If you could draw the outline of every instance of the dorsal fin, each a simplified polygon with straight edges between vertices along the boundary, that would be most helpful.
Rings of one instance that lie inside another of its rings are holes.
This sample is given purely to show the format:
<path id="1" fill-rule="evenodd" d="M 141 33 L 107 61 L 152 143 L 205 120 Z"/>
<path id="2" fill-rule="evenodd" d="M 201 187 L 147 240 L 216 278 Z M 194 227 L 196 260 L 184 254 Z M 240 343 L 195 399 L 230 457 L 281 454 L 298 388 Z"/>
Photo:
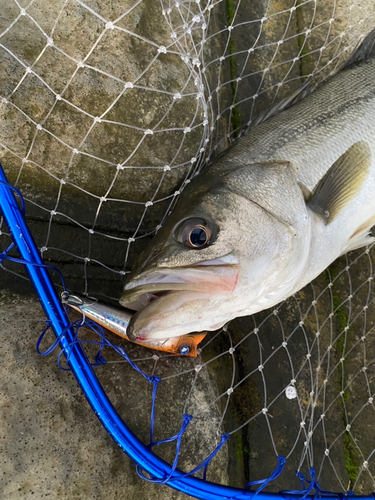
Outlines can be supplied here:
<path id="1" fill-rule="evenodd" d="M 311 81 L 308 81 L 303 84 L 290 95 L 277 102 L 269 108 L 259 113 L 251 123 L 246 132 L 254 128 L 274 116 L 289 108 L 313 93 L 316 88 Z M 370 32 L 360 45 L 349 58 L 342 68 L 341 70 L 348 69 L 354 65 L 371 58 L 375 58 L 375 29 Z"/>
<path id="2" fill-rule="evenodd" d="M 343 67 L 344 70 L 349 68 L 364 61 L 375 57 L 375 28 L 367 36 L 360 45 L 354 52 L 350 57 Z"/>
<path id="3" fill-rule="evenodd" d="M 249 126 L 245 131 L 246 133 L 250 130 L 254 128 L 267 120 L 287 109 L 293 105 L 300 101 L 312 93 L 316 89 L 311 83 L 311 81 L 308 82 L 306 82 L 300 86 L 290 95 L 273 104 L 271 107 L 264 110 L 259 113 L 254 119 Z"/>

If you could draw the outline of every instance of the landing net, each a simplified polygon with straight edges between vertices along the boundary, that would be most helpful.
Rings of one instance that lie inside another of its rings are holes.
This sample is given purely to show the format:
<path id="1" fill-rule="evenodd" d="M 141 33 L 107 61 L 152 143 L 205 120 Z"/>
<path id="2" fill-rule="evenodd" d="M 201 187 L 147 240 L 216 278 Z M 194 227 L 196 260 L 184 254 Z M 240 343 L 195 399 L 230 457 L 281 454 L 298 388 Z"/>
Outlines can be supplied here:
<path id="1" fill-rule="evenodd" d="M 182 189 L 193 175 L 256 122 L 258 114 L 308 81 L 315 85 L 336 72 L 374 25 L 374 7 L 371 2 L 321 1 L 248 2 L 242 1 L 159 2 L 135 1 L 93 3 L 70 0 L 50 2 L 47 9 L 43 0 L 26 3 L 5 1 L 0 28 L 1 159 L 10 182 L 23 193 L 29 225 L 45 260 L 59 267 L 69 290 L 111 302 L 118 298 L 131 263 L 148 238 L 160 228 Z M 96 372 L 134 380 L 128 390 L 151 384 L 155 388 L 139 403 L 152 406 L 152 442 L 176 436 L 175 440 L 152 447 L 172 464 L 177 453 L 181 470 L 193 470 L 208 457 L 213 460 L 206 472 L 208 480 L 242 487 L 250 481 L 268 480 L 250 485 L 252 489 L 315 491 L 324 490 L 368 494 L 374 490 L 373 470 L 374 436 L 371 428 L 373 413 L 374 294 L 372 290 L 374 250 L 364 249 L 343 257 L 309 286 L 272 311 L 234 321 L 222 331 L 208 336 L 196 361 L 157 354 L 110 337 L 144 373 L 135 370 L 118 349 L 104 348 L 97 360 Z M 28 287 L 21 266 L 4 258 L 0 263 L 3 286 L 18 289 Z M 5 226 L 1 225 L 1 251 L 12 243 Z M 163 417 L 166 401 L 170 401 L 167 429 Z M 92 334 L 79 329 L 79 338 L 91 339 Z M 131 427 L 131 415 L 125 411 L 124 418 Z M 110 381 L 105 390 L 114 393 Z M 88 354 L 96 358 L 89 344 Z M 144 430 L 142 440 L 150 439 Z"/>

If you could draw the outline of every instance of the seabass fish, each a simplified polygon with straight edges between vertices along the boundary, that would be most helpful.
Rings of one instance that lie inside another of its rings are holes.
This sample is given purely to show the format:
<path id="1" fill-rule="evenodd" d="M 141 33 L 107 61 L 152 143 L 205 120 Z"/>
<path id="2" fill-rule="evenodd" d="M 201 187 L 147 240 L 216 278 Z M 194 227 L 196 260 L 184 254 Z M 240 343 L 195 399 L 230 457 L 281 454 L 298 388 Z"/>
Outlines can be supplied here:
<path id="1" fill-rule="evenodd" d="M 119 303 L 136 311 L 126 332 L 134 340 L 174 337 L 196 331 L 215 330 L 231 319 L 271 307 L 300 289 L 314 278 L 339 256 L 351 250 L 372 243 L 370 229 L 375 223 L 375 68 L 373 31 L 343 70 L 303 100 L 267 120 L 238 141 L 228 152 L 194 178 L 181 195 L 173 212 L 134 266 Z"/>

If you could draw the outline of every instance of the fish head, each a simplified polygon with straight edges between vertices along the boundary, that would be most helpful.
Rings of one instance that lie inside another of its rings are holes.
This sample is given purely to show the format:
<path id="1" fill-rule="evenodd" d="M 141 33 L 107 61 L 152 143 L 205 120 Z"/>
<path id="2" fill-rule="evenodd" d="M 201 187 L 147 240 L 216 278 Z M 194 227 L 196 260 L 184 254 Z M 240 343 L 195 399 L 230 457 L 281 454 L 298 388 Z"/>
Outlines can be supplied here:
<path id="1" fill-rule="evenodd" d="M 280 273 L 292 258 L 295 233 L 287 224 L 261 205 L 243 190 L 242 179 L 236 179 L 232 170 L 228 172 L 224 171 L 218 174 L 208 171 L 195 177 L 183 192 L 169 217 L 145 250 L 139 256 L 131 271 L 119 304 L 138 312 L 133 317 L 126 332 L 130 339 L 144 341 L 149 339 L 174 337 L 197 331 L 216 330 L 232 318 L 241 315 L 263 295 L 269 293 L 273 286 L 280 281 Z M 262 195 L 267 196 L 267 189 Z"/>

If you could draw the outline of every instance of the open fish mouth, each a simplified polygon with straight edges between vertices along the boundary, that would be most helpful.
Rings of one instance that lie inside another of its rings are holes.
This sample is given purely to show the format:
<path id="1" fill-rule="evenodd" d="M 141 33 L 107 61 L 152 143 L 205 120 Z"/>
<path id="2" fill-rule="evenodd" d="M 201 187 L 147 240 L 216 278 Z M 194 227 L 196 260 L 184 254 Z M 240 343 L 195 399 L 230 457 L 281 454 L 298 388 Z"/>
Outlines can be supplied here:
<path id="1" fill-rule="evenodd" d="M 131 340 L 146 340 L 152 338 L 157 329 L 157 337 L 162 339 L 164 333 L 165 338 L 170 337 L 168 318 L 172 313 L 176 318 L 176 312 L 182 307 L 185 311 L 181 316 L 182 323 L 186 317 L 186 305 L 206 298 L 212 295 L 232 293 L 238 283 L 239 265 L 223 263 L 218 260 L 189 267 L 169 268 L 162 268 L 143 273 L 137 276 L 126 285 L 120 301 L 121 305 L 136 312 L 128 326 L 127 334 Z M 194 310 L 190 310 L 190 315 L 194 318 Z"/>

